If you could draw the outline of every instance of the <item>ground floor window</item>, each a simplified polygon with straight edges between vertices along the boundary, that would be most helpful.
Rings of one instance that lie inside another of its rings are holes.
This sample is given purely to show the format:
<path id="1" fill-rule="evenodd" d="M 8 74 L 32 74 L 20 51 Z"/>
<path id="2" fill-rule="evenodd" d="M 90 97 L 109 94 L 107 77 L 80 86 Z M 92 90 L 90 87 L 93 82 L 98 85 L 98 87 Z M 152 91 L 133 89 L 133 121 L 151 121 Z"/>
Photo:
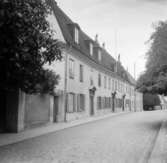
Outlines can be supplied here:
<path id="1" fill-rule="evenodd" d="M 102 97 L 98 96 L 100 97 L 97 97 L 97 109 L 102 109 Z"/>
<path id="2" fill-rule="evenodd" d="M 116 107 L 121 108 L 123 107 L 123 100 L 119 98 L 117 98 L 116 101 Z"/>
<path id="3" fill-rule="evenodd" d="M 67 112 L 71 113 L 75 111 L 75 94 L 73 93 L 69 93 L 68 96 L 68 103 Z"/>
<path id="4" fill-rule="evenodd" d="M 99 97 L 101 96 L 97 97 L 97 109 L 103 109 L 110 108 L 112 105 L 112 98 L 110 97 Z"/>
<path id="5" fill-rule="evenodd" d="M 125 103 L 127 108 L 128 107 L 130 110 L 131 108 L 131 101 L 128 99 L 127 98 Z"/>
<path id="6" fill-rule="evenodd" d="M 77 109 L 80 113 L 80 111 L 84 111 L 85 109 L 85 95 L 83 94 L 78 94 L 77 99 L 78 107 L 77 105 Z"/>

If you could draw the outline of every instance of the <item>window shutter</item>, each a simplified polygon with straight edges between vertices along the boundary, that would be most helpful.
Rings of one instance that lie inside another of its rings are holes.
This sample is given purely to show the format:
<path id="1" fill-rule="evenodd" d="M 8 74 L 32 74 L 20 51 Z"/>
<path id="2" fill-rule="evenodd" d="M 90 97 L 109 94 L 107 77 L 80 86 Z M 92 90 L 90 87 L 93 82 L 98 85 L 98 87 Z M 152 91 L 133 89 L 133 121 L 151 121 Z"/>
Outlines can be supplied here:
<path id="1" fill-rule="evenodd" d="M 80 111 L 80 94 L 77 94 L 77 111 Z"/>
<path id="2" fill-rule="evenodd" d="M 97 97 L 97 109 L 101 108 L 99 106 L 99 97 Z"/>
<path id="3" fill-rule="evenodd" d="M 76 103 L 77 94 L 73 94 L 73 109 L 74 113 L 76 110 L 77 112 Z"/>
<path id="4" fill-rule="evenodd" d="M 66 112 L 70 111 L 69 110 L 69 94 L 67 92 L 66 97 Z"/>

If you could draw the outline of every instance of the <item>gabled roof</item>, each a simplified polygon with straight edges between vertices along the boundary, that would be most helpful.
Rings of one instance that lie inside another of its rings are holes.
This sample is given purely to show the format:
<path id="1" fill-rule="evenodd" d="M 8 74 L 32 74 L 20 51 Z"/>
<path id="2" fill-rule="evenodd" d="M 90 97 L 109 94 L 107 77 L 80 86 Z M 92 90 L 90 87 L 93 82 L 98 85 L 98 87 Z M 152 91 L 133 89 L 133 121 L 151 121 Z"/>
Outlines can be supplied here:
<path id="1" fill-rule="evenodd" d="M 106 68 L 112 72 L 114 72 L 114 66 L 116 66 L 117 61 L 103 48 L 95 41 L 89 37 L 86 33 L 84 33 L 77 23 L 74 22 L 60 9 L 55 1 L 56 0 L 48 0 L 51 7 L 62 31 L 64 37 L 67 43 L 71 45 L 78 50 L 84 55 L 85 55 L 95 62 L 101 65 Z M 98 60 L 97 54 L 94 53 L 92 57 L 89 53 L 89 48 L 88 43 L 89 41 L 93 43 L 94 47 L 98 47 L 101 49 L 102 59 L 103 60 L 99 61 Z M 72 26 L 77 26 L 79 29 L 79 44 L 74 43 L 73 34 L 71 31 Z M 132 84 L 128 78 L 129 74 L 125 75 L 126 73 L 125 68 L 124 70 L 123 66 L 120 66 L 119 71 L 121 71 L 121 73 L 116 74 L 119 75 L 122 79 L 127 80 Z M 123 76 L 118 74 L 122 74 L 122 73 L 124 74 Z"/>

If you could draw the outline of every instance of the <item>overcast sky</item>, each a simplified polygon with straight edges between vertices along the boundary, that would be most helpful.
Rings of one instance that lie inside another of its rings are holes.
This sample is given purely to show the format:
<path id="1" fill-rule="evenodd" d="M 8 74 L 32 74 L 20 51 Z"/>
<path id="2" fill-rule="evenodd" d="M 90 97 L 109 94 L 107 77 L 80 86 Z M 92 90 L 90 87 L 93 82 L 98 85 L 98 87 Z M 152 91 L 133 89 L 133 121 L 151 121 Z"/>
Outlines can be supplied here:
<path id="1" fill-rule="evenodd" d="M 167 20 L 167 0 L 57 0 L 58 6 L 75 22 L 79 24 L 83 31 L 85 31 L 89 36 L 93 38 L 97 33 L 99 36 L 99 41 L 101 44 L 105 41 L 107 51 L 114 57 L 120 52 L 121 57 L 121 61 L 125 68 L 129 67 L 128 68 L 129 72 L 134 76 L 134 63 L 136 63 L 136 77 L 144 70 L 145 64 L 145 58 L 144 56 L 149 46 L 145 43 L 149 40 L 150 35 L 153 31 L 152 24 L 160 20 Z"/>

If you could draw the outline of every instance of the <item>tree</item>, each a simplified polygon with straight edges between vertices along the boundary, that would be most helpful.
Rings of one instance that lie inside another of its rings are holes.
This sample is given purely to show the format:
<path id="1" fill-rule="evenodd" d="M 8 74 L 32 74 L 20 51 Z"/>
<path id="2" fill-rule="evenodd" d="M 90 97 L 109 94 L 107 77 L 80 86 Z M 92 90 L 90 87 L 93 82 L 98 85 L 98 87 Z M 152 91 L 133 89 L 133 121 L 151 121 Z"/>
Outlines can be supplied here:
<path id="1" fill-rule="evenodd" d="M 139 78 L 137 86 L 141 91 L 146 92 L 156 93 L 163 94 L 167 94 L 167 21 L 163 22 L 163 20 L 156 25 L 154 26 L 155 30 L 152 34 L 149 40 L 149 41 L 151 45 L 149 50 L 146 55 L 147 57 L 146 70 Z"/>
<path id="2" fill-rule="evenodd" d="M 154 106 L 158 106 L 162 104 L 161 103 L 159 96 L 157 94 L 145 93 L 143 96 L 143 100 L 144 110 L 149 110 L 151 107 L 153 110 Z"/>
<path id="3" fill-rule="evenodd" d="M 53 33 L 46 18 L 51 11 L 49 5 L 45 2 L 41 0 L 0 0 L 0 37 L 1 35 L 0 44 L 0 91 L 14 90 L 19 89 L 27 93 L 45 93 L 52 92 L 55 86 L 58 82 L 59 76 L 51 71 L 44 68 L 44 64 L 50 64 L 56 60 L 61 60 L 61 47 L 58 41 L 53 38 Z"/>

